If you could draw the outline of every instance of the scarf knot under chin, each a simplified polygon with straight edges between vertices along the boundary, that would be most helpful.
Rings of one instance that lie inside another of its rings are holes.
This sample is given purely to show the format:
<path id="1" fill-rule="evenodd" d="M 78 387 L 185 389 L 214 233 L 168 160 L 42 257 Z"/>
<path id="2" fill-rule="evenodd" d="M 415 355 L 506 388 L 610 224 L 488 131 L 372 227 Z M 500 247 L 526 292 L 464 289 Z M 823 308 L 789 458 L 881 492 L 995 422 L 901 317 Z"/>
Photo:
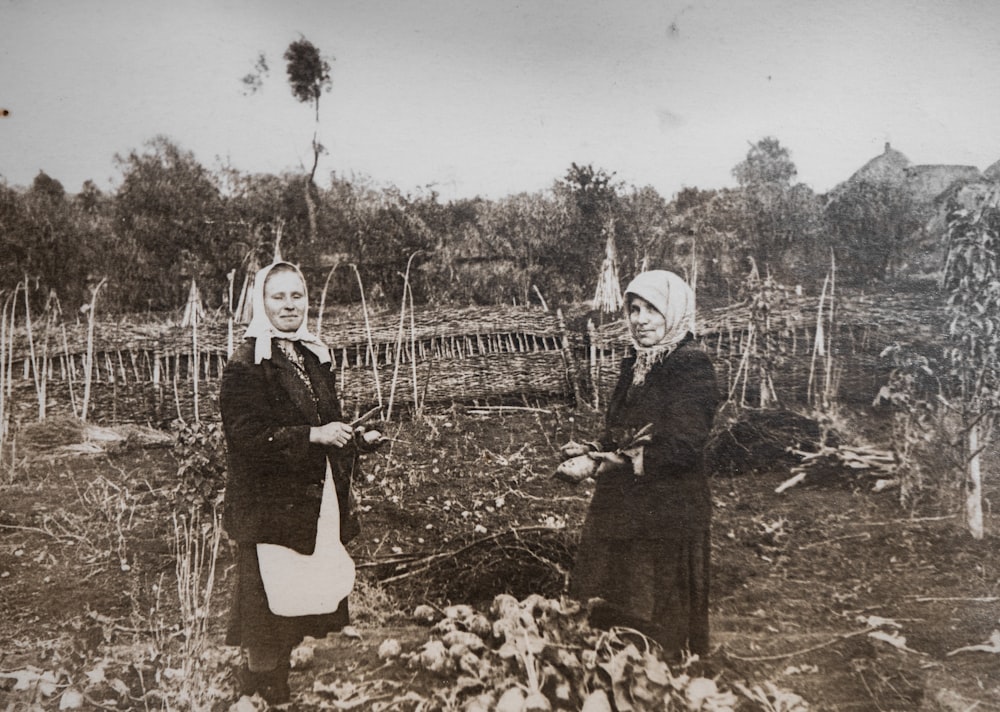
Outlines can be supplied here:
<path id="1" fill-rule="evenodd" d="M 635 345 L 635 362 L 633 368 L 632 385 L 642 385 L 652 368 L 665 360 L 677 349 L 681 342 L 676 343 L 666 344 L 661 343 L 651 347 L 642 347 Z"/>

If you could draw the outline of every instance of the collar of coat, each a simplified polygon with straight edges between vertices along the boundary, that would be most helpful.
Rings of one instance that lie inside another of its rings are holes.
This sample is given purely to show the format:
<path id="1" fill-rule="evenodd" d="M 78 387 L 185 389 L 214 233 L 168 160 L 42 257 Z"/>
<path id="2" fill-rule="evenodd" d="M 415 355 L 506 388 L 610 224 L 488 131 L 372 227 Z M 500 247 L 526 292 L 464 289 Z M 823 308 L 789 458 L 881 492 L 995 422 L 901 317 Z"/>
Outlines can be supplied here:
<path id="1" fill-rule="evenodd" d="M 271 358 L 265 363 L 270 363 L 279 383 L 296 406 L 308 420 L 309 424 L 317 426 L 335 419 L 335 398 L 328 385 L 328 377 L 323 371 L 329 371 L 330 365 L 321 364 L 311 351 L 303 350 L 304 363 L 312 388 L 297 374 L 297 367 L 288 358 L 280 348 L 273 348 Z"/>

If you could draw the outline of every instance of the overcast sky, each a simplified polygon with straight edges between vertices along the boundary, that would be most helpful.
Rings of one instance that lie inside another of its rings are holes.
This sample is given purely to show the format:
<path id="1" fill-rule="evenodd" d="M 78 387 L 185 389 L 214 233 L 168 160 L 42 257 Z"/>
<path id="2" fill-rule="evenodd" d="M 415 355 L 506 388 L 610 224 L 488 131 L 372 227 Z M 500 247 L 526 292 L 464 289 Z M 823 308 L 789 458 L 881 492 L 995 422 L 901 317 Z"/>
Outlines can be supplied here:
<path id="1" fill-rule="evenodd" d="M 801 180 L 823 193 L 881 151 L 888 140 L 915 163 L 956 163 L 985 168 L 1000 158 L 1000 4 L 994 0 L 699 0 L 685 1 L 404 0 L 0 0 L 0 106 L 11 113 L 0 121 L 0 174 L 10 185 L 27 185 L 41 169 L 75 192 L 86 178 L 109 190 L 120 180 L 113 156 L 136 150 L 157 134 L 166 135 L 211 169 L 225 163 L 248 173 L 299 170 L 311 160 L 312 111 L 291 97 L 281 54 L 290 42 L 304 35 L 332 59 L 333 90 L 322 98 L 320 140 L 329 148 L 318 173 L 362 176 L 412 193 L 432 186 L 445 199 L 547 189 L 574 162 L 607 169 L 627 184 L 652 185 L 668 198 L 683 186 L 718 188 L 735 184 L 730 171 L 746 154 L 749 144 L 771 134 L 790 150 Z M 259 93 L 247 97 L 240 82 L 263 51 L 272 69 Z"/>

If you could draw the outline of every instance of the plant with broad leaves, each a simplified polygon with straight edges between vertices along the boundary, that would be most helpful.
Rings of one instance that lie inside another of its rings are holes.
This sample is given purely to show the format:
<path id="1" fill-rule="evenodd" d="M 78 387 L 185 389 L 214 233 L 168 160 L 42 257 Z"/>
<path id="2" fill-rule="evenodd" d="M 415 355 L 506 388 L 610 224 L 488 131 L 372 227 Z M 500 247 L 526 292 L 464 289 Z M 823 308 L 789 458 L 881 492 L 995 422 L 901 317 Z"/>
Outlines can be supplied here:
<path id="1" fill-rule="evenodd" d="M 208 513 L 220 502 L 225 481 L 226 467 L 226 455 L 223 429 L 221 423 L 201 422 L 193 423 L 180 423 L 175 426 L 175 439 L 173 452 L 178 464 L 178 481 L 174 491 L 175 504 L 180 511 L 195 509 Z"/>
<path id="2" fill-rule="evenodd" d="M 966 472 L 966 518 L 971 534 L 978 539 L 984 537 L 980 453 L 992 434 L 1000 404 L 1000 347 L 997 342 L 1000 331 L 1000 184 L 980 184 L 966 187 L 953 198 L 949 208 L 946 238 L 947 257 L 941 283 L 948 292 L 949 330 L 950 345 L 945 351 L 955 392 L 952 400 L 954 407 L 961 415 L 963 433 L 968 453 Z"/>
<path id="3" fill-rule="evenodd" d="M 912 503 L 925 486 L 924 476 L 927 472 L 929 450 L 939 447 L 943 429 L 941 402 L 942 385 L 937 374 L 938 365 L 932 358 L 916 351 L 912 345 L 893 343 L 882 351 L 879 358 L 888 360 L 891 366 L 888 382 L 880 388 L 873 405 L 890 407 L 892 414 L 893 449 L 898 461 L 897 474 L 900 481 L 900 498 L 903 505 Z"/>
<path id="4" fill-rule="evenodd" d="M 661 658 L 657 645 L 637 631 L 620 627 L 602 632 L 589 626 L 587 609 L 574 601 L 549 599 L 535 593 L 520 601 L 505 593 L 494 598 L 489 610 L 480 612 L 468 605 L 454 605 L 440 609 L 424 605 L 414 611 L 414 620 L 429 627 L 428 639 L 414 649 L 402 649 L 396 640 L 383 641 L 379 655 L 389 663 L 407 665 L 437 681 L 435 692 L 426 698 L 412 691 L 388 703 L 389 707 L 434 710 L 541 712 L 560 710 L 656 712 L 732 712 L 740 702 L 736 694 L 720 681 L 696 675 L 694 658 L 673 668 Z M 316 699 L 317 707 L 326 704 L 324 700 Z"/>

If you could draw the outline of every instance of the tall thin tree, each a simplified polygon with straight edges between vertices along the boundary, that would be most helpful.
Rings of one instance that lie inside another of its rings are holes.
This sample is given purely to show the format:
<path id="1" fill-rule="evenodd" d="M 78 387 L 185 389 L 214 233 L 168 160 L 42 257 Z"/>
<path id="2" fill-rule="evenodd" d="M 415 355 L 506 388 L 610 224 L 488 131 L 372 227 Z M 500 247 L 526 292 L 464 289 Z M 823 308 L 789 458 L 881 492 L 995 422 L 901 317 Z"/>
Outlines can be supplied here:
<path id="1" fill-rule="evenodd" d="M 964 205 L 954 202 L 950 210 L 947 233 L 947 257 L 942 283 L 949 294 L 948 307 L 951 320 L 949 331 L 950 343 L 947 354 L 957 392 L 954 400 L 962 418 L 966 448 L 966 522 L 974 538 L 982 539 L 984 535 L 982 500 L 982 473 L 981 454 L 994 430 L 1000 408 L 1000 355 L 996 345 L 1000 327 L 1000 186 L 982 186 Z"/>
<path id="2" fill-rule="evenodd" d="M 288 81 L 293 95 L 299 102 L 313 105 L 315 121 L 312 143 L 313 161 L 305 186 L 305 196 L 309 220 L 311 240 L 315 241 L 318 235 L 318 223 L 316 202 L 312 194 L 319 158 L 325 150 L 318 138 L 320 115 L 320 100 L 324 92 L 328 92 L 332 85 L 329 62 L 322 56 L 318 48 L 303 37 L 289 45 L 284 54 Z"/>

